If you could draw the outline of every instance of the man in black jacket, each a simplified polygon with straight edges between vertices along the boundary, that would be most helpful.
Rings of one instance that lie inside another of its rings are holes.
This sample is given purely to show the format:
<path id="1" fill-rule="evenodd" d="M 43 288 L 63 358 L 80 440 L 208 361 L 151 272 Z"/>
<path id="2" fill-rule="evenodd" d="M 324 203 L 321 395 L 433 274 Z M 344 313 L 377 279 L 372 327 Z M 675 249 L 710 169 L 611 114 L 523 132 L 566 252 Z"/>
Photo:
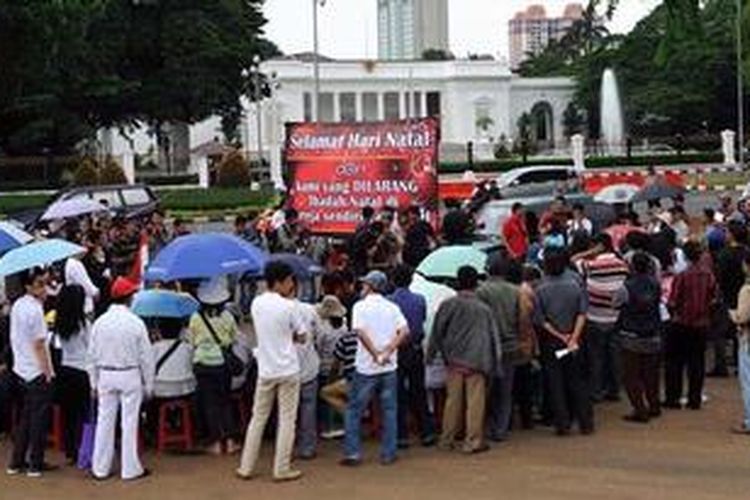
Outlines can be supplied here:
<path id="1" fill-rule="evenodd" d="M 734 337 L 735 327 L 729 319 L 729 311 L 737 309 L 737 304 L 739 292 L 745 281 L 743 266 L 744 257 L 747 251 L 747 230 L 744 224 L 734 221 L 730 221 L 727 228 L 727 242 L 724 248 L 717 255 L 715 266 L 715 272 L 722 298 L 721 303 L 714 315 L 714 338 L 710 339 L 714 355 L 714 368 L 706 375 L 716 377 L 728 377 L 726 349 L 727 351 L 727 339 Z"/>

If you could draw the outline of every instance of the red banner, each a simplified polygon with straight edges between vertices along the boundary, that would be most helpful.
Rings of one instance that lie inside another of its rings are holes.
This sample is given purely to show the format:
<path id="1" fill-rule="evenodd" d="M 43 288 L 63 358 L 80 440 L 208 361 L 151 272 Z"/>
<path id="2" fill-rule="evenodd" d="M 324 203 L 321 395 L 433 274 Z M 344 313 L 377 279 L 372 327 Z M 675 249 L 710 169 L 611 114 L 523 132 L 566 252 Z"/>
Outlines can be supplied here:
<path id="1" fill-rule="evenodd" d="M 439 140 L 438 120 L 427 118 L 400 122 L 341 124 L 292 123 L 287 125 L 286 162 L 290 172 L 292 205 L 313 233 L 352 233 L 361 219 L 361 208 L 371 206 L 377 210 L 385 206 L 400 208 L 416 205 L 425 210 L 433 220 L 437 212 L 437 156 Z"/>

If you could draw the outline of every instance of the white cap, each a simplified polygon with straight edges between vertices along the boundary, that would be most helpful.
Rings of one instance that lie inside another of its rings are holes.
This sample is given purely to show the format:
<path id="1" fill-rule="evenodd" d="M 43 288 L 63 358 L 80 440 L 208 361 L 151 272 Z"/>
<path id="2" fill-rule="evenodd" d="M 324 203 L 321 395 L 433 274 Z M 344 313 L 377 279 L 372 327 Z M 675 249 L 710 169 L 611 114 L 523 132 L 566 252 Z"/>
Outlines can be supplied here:
<path id="1" fill-rule="evenodd" d="M 225 277 L 219 277 L 206 281 L 202 282 L 197 291 L 197 297 L 200 302 L 207 305 L 218 305 L 228 301 L 230 297 L 227 282 Z"/>

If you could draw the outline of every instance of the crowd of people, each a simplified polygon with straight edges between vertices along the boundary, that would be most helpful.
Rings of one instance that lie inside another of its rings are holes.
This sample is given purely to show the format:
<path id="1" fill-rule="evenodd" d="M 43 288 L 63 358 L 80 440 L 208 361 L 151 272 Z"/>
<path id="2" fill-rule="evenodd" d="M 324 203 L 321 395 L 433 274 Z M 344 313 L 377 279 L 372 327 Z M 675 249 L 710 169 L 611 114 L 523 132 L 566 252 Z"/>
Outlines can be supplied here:
<path id="1" fill-rule="evenodd" d="M 168 232 L 162 213 L 154 213 L 147 222 L 87 218 L 48 229 L 86 247 L 86 253 L 44 269 L 34 269 L 6 281 L 2 319 L 4 358 L 0 374 L 0 425 L 13 429 L 13 451 L 6 472 L 37 477 L 54 468 L 44 461 L 50 406 L 58 403 L 63 417 L 65 458 L 80 465 L 84 422 L 96 421 L 90 469 L 95 480 L 111 476 L 118 412 L 120 416 L 121 478 L 131 480 L 150 475 L 139 459 L 139 433 L 154 436 L 160 400 L 189 400 L 207 454 L 241 454 L 237 477 L 252 479 L 268 421 L 276 421 L 275 480 L 294 480 L 302 475 L 292 461 L 316 458 L 319 439 L 343 439 L 341 465 L 356 466 L 363 462 L 362 429 L 381 438 L 380 462 L 387 466 L 397 461 L 398 451 L 418 443 L 474 455 L 524 429 L 548 425 L 560 436 L 595 433 L 597 405 L 620 400 L 623 388 L 633 410 L 623 418 L 632 424 L 646 424 L 667 409 L 702 409 L 708 346 L 714 366 L 708 374 L 725 378 L 736 365 L 746 413 L 734 432 L 750 435 L 750 290 L 749 213 L 745 203 L 722 199 L 719 208 L 705 210 L 703 221 L 689 218 L 679 196 L 664 210 L 659 202 L 651 202 L 644 222 L 628 207 L 621 207 L 617 220 L 607 227 L 597 227 L 580 204 L 570 208 L 564 198 L 557 198 L 540 217 L 516 203 L 496 234 L 502 245 L 490 246 L 485 269 L 460 264 L 453 279 L 433 281 L 414 270 L 439 245 L 471 244 L 474 230 L 473 209 L 455 206 L 442 215 L 439 232 L 423 218 L 419 206 L 403 210 L 363 208 L 361 222 L 349 238 L 333 240 L 311 236 L 293 208 L 235 220 L 234 234 L 272 253 L 305 254 L 321 265 L 322 277 L 302 279 L 284 259 L 269 261 L 262 275 L 160 284 L 194 295 L 201 308 L 187 319 L 141 319 L 128 308 L 140 286 L 137 272 L 142 248 L 155 256 L 172 238 L 189 233 L 181 220 Z M 252 400 L 252 412 L 245 432 L 237 406 Z"/>

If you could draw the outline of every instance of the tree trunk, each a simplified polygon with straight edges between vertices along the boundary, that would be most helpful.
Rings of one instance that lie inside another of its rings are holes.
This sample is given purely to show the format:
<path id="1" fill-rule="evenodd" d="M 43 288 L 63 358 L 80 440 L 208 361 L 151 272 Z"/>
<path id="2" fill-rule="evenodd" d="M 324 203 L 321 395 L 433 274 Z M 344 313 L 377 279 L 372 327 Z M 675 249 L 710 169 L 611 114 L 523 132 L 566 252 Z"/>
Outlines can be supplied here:
<path id="1" fill-rule="evenodd" d="M 171 130 L 170 134 L 171 138 L 174 172 L 186 172 L 190 164 L 190 131 L 188 123 L 184 122 L 175 122 L 171 124 Z"/>

